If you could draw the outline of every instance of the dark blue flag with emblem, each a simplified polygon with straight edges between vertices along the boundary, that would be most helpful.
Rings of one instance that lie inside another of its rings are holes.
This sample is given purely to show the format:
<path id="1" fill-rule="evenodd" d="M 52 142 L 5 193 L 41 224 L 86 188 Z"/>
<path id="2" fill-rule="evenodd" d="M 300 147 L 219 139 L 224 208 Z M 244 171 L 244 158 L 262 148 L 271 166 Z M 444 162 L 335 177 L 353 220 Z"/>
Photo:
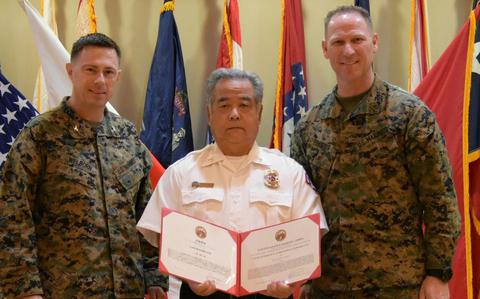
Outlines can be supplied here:
<path id="1" fill-rule="evenodd" d="M 8 152 L 16 137 L 23 128 L 26 123 L 32 118 L 38 114 L 34 107 L 30 103 L 0 72 L 0 168 L 6 160 Z"/>
<path id="2" fill-rule="evenodd" d="M 363 8 L 369 12 L 370 15 L 370 9 L 369 0 L 355 0 L 355 6 L 358 6 Z"/>
<path id="3" fill-rule="evenodd" d="M 193 141 L 184 66 L 180 41 L 173 13 L 174 9 L 174 2 L 166 0 L 161 10 L 157 42 L 151 66 L 145 102 L 142 129 L 140 137 L 152 153 L 165 168 L 184 156 L 193 149 Z"/>

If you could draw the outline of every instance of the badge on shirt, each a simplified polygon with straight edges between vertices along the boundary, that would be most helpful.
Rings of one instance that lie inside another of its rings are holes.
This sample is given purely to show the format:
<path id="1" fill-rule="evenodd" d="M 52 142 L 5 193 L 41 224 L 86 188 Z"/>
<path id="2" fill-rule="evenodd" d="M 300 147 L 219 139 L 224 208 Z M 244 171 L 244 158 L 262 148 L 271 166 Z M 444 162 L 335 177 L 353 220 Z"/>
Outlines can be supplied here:
<path id="1" fill-rule="evenodd" d="M 279 187 L 279 175 L 277 171 L 272 169 L 268 169 L 265 174 L 264 177 L 264 184 L 269 188 L 275 189 Z"/>
<path id="2" fill-rule="evenodd" d="M 212 188 L 214 187 L 214 183 L 210 183 L 204 182 L 193 181 L 191 186 L 195 189 L 196 188 Z"/>

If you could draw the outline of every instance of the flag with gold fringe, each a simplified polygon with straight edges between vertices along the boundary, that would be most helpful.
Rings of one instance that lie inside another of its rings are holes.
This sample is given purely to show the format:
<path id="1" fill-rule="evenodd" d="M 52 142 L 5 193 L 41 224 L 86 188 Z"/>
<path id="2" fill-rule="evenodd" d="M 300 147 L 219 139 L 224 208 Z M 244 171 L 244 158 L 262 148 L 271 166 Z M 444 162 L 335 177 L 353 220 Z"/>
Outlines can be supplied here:
<path id="1" fill-rule="evenodd" d="M 302 11 L 301 0 L 282 0 L 282 22 L 280 42 L 279 57 L 274 113 L 273 131 L 271 141 L 271 147 L 278 149 L 288 155 L 290 154 L 290 141 L 296 124 L 308 109 L 307 84 L 304 33 L 303 18 Z"/>
<path id="2" fill-rule="evenodd" d="M 240 22 L 239 15 L 238 0 L 228 0 L 224 0 L 223 9 L 223 23 L 216 67 L 243 69 L 243 59 L 241 37 Z"/>
<path id="3" fill-rule="evenodd" d="M 428 30 L 427 9 L 425 0 L 411 0 L 410 32 L 409 51 L 409 66 L 408 89 L 410 91 L 414 90 L 426 75 L 429 69 L 430 65 L 429 40 L 428 35 Z"/>
<path id="4" fill-rule="evenodd" d="M 56 106 L 57 103 L 53 101 L 49 101 L 49 97 L 47 89 L 43 72 L 42 66 L 40 66 L 38 71 L 35 85 L 34 89 L 34 93 L 31 101 L 37 111 L 41 113 L 47 111 Z M 55 1 L 51 0 L 41 0 L 41 14 L 43 18 L 56 36 L 58 36 L 58 33 L 56 21 L 56 8 Z"/>
<path id="5" fill-rule="evenodd" d="M 450 160 L 452 164 L 453 176 L 458 198 L 459 207 L 462 217 L 462 227 L 460 239 L 457 243 L 453 264 L 453 276 L 449 283 L 451 298 L 480 299 L 480 233 L 480 88 L 480 37 L 479 22 L 480 6 L 469 14 L 469 19 L 456 37 L 444 52 L 414 92 L 418 96 L 432 109 L 445 136 Z"/>
<path id="6" fill-rule="evenodd" d="M 241 32 L 239 15 L 238 0 L 231 0 L 227 3 L 228 0 L 224 0 L 223 9 L 223 17 L 222 30 L 216 66 L 216 68 L 232 68 L 243 69 L 243 58 L 241 38 Z M 211 133 L 209 126 L 207 129 L 207 134 L 206 143 L 210 144 L 214 142 L 214 139 Z"/>
<path id="7" fill-rule="evenodd" d="M 173 13 L 174 9 L 174 1 L 166 0 L 161 10 L 157 42 L 153 56 L 147 88 L 144 110 L 142 129 L 140 138 L 163 166 L 167 167 L 193 150 L 193 141 L 185 72 L 179 35 Z"/>
<path id="8" fill-rule="evenodd" d="M 76 39 L 89 33 L 93 33 L 97 32 L 96 19 L 95 11 L 94 6 L 94 0 L 79 0 L 77 11 L 76 21 L 75 26 L 75 31 Z"/>

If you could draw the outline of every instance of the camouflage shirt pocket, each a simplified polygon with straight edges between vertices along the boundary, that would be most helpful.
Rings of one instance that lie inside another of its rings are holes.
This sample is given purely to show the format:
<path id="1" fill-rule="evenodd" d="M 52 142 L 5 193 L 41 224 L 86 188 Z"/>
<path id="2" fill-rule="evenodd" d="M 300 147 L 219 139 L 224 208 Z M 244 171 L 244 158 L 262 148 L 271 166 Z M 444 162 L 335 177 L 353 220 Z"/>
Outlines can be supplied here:
<path id="1" fill-rule="evenodd" d="M 122 186 L 125 190 L 129 190 L 139 185 L 139 182 L 143 179 L 144 175 L 144 166 L 141 160 L 133 159 L 127 163 L 123 166 L 113 170 L 117 179 Z"/>
<path id="2" fill-rule="evenodd" d="M 365 142 L 361 143 L 358 147 L 358 159 L 359 165 L 365 172 L 371 181 L 372 185 L 379 189 L 387 185 L 391 187 L 393 180 L 395 181 L 405 176 L 398 173 L 405 173 L 405 157 L 402 148 L 397 141 L 397 136 L 388 130 L 385 130 L 372 138 L 365 138 Z"/>

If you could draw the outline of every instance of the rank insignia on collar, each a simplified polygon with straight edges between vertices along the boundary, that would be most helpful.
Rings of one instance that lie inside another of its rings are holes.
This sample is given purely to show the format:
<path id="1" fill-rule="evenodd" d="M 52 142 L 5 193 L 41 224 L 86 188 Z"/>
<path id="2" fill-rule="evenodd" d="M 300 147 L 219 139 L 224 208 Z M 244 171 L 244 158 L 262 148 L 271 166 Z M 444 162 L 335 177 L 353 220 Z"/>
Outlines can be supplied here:
<path id="1" fill-rule="evenodd" d="M 264 177 L 264 184 L 269 188 L 275 189 L 279 187 L 279 175 L 277 171 L 272 169 L 268 169 L 265 174 Z"/>

